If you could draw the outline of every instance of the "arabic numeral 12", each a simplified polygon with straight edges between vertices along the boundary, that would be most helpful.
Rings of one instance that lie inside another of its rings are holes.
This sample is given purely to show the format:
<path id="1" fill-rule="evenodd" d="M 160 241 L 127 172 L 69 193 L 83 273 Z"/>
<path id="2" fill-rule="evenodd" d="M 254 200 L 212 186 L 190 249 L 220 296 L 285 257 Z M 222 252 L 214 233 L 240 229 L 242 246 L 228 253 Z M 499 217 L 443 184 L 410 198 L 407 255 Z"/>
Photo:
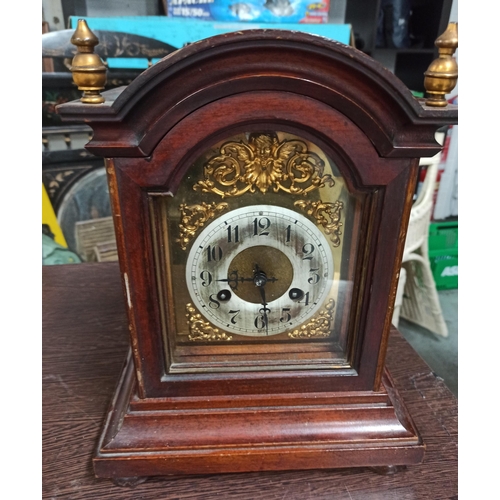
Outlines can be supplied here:
<path id="1" fill-rule="evenodd" d="M 254 230 L 253 235 L 256 236 L 265 236 L 269 235 L 269 231 L 266 230 L 271 226 L 271 222 L 268 217 L 264 217 L 260 218 L 255 218 L 253 221 L 253 228 Z"/>

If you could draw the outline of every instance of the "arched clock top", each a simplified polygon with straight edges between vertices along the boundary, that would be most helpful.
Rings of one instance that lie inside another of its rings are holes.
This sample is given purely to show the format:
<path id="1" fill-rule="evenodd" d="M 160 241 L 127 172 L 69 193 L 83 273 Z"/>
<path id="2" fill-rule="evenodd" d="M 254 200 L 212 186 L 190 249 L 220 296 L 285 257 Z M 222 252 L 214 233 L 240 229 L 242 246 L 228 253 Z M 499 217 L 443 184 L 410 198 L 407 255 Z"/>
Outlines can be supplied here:
<path id="1" fill-rule="evenodd" d="M 458 109 L 454 106 L 439 108 L 426 105 L 424 100 L 415 98 L 409 90 L 397 77 L 375 60 L 355 48 L 315 35 L 283 30 L 265 30 L 257 29 L 220 35 L 191 44 L 169 55 L 145 71 L 128 86 L 103 92 L 105 103 L 94 105 L 76 101 L 57 107 L 64 121 L 83 120 L 94 129 L 94 136 L 87 149 L 97 155 L 111 157 L 148 157 L 168 131 L 183 119 L 204 106 L 224 98 L 259 91 L 288 93 L 292 107 L 295 95 L 308 97 L 325 104 L 345 115 L 361 129 L 382 157 L 420 157 L 435 155 L 442 148 L 435 141 L 434 136 L 437 128 L 457 122 Z"/>

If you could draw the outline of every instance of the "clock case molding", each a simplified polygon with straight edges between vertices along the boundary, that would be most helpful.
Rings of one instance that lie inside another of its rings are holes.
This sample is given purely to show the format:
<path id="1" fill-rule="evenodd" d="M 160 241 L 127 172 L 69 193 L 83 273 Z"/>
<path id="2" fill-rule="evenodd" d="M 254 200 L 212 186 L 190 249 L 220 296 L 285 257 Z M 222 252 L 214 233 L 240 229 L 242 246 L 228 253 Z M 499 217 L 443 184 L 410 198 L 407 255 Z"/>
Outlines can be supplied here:
<path id="1" fill-rule="evenodd" d="M 105 157 L 132 346 L 108 413 L 94 459 L 95 475 L 120 481 L 124 478 L 185 473 L 210 473 L 267 470 L 406 465 L 422 461 L 425 447 L 384 365 L 399 272 L 420 157 L 434 156 L 442 147 L 434 140 L 436 129 L 457 122 L 457 107 L 433 108 L 416 99 L 400 80 L 370 57 L 353 48 L 317 36 L 278 30 L 248 30 L 203 40 L 172 53 L 137 77 L 129 86 L 102 92 L 106 102 L 96 105 L 74 101 L 57 107 L 64 121 L 85 121 L 95 133 L 86 147 L 93 155 Z M 264 130 L 281 130 L 314 142 L 336 162 L 351 191 L 367 194 L 363 220 L 363 237 L 358 247 L 351 319 L 351 370 L 301 370 L 166 374 L 149 205 L 151 195 L 175 192 L 194 161 L 214 143 L 242 132 L 256 132 Z"/>

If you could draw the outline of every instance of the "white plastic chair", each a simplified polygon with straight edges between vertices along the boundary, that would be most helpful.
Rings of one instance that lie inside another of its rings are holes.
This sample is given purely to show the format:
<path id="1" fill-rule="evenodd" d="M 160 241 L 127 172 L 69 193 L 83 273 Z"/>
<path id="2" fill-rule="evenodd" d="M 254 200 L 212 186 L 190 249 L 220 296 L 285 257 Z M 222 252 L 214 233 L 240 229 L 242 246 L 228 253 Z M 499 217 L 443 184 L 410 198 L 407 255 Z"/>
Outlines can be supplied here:
<path id="1" fill-rule="evenodd" d="M 392 322 L 397 328 L 400 317 L 417 324 L 443 337 L 448 337 L 448 329 L 443 317 L 441 306 L 430 264 L 428 252 L 428 237 L 433 205 L 433 198 L 441 155 L 440 153 L 429 159 L 422 159 L 419 165 L 428 165 L 424 183 L 411 211 L 395 303 Z"/>

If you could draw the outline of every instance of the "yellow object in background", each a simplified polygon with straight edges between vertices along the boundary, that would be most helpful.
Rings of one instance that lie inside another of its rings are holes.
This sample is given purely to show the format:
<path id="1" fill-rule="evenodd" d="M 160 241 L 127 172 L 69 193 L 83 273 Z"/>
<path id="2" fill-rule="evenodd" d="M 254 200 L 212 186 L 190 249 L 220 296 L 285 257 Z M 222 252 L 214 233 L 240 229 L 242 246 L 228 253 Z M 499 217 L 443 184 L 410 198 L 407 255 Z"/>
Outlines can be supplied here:
<path id="1" fill-rule="evenodd" d="M 51 232 L 53 233 L 55 242 L 67 248 L 67 244 L 61 229 L 59 225 L 53 208 L 50 200 L 46 191 L 45 187 L 42 182 L 42 224 L 47 224 L 50 228 Z"/>

